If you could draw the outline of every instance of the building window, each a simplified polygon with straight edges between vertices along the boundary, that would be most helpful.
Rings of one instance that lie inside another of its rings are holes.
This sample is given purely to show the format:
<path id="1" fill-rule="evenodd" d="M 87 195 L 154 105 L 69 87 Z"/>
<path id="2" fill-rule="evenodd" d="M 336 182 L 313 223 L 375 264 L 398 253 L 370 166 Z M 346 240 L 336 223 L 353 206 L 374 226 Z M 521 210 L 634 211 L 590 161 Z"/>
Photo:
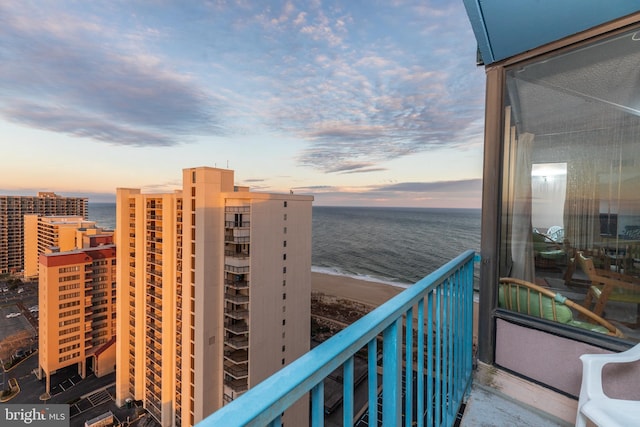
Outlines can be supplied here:
<path id="1" fill-rule="evenodd" d="M 286 252 L 284 255 L 283 253 L 283 260 L 286 260 L 287 258 Z"/>
<path id="2" fill-rule="evenodd" d="M 284 220 L 286 221 L 287 219 L 287 214 L 284 214 L 283 219 Z"/>
<path id="3" fill-rule="evenodd" d="M 287 242 L 285 239 L 283 242 L 283 247 L 287 247 Z"/>
<path id="4" fill-rule="evenodd" d="M 286 273 L 287 271 L 286 265 L 284 268 L 283 266 L 283 273 Z"/>
<path id="5" fill-rule="evenodd" d="M 283 293 L 282 295 L 282 299 L 285 300 L 286 300 L 286 293 Z"/>
<path id="6" fill-rule="evenodd" d="M 505 120 L 504 153 L 502 192 L 504 199 L 502 205 L 499 275 L 523 280 L 564 295 L 620 328 L 631 325 L 631 336 L 640 333 L 639 293 L 622 282 L 640 282 L 640 146 L 640 117 L 639 100 L 630 98 L 630 92 L 637 94 L 638 86 L 636 29 L 591 44 L 506 69 L 505 104 L 500 113 Z M 509 289 L 503 283 L 499 288 L 499 306 L 504 309 L 568 324 L 582 330 L 594 330 L 594 326 L 580 321 L 577 314 L 566 307 L 561 317 L 542 312 L 523 298 L 525 291 Z M 612 286 L 611 294 L 597 279 L 597 275 L 622 278 Z M 596 332 L 608 333 L 604 327 L 595 327 Z M 544 300 L 543 304 L 550 305 L 550 300 Z"/>
<path id="7" fill-rule="evenodd" d="M 286 208 L 288 204 L 287 201 L 284 201 L 284 207 Z"/>

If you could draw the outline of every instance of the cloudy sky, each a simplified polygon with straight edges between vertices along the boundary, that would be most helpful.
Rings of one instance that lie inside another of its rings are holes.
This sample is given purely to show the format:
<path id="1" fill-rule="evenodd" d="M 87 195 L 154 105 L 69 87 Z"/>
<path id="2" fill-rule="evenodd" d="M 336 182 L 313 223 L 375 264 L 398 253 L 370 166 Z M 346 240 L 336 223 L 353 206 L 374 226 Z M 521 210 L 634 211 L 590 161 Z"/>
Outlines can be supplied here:
<path id="1" fill-rule="evenodd" d="M 171 191 L 180 183 L 182 167 L 213 166 L 234 169 L 237 183 L 259 191 L 314 194 L 316 205 L 451 207 L 480 207 L 481 190 L 484 71 L 475 66 L 476 44 L 461 0 L 317 0 L 283 1 L 231 0 L 191 1 L 166 0 L 115 1 L 3 0 L 0 6 L 0 134 L 3 155 L 0 194 L 31 194 L 44 190 L 66 195 L 86 195 L 93 201 L 114 201 L 115 187 L 132 187 L 150 191 Z"/>

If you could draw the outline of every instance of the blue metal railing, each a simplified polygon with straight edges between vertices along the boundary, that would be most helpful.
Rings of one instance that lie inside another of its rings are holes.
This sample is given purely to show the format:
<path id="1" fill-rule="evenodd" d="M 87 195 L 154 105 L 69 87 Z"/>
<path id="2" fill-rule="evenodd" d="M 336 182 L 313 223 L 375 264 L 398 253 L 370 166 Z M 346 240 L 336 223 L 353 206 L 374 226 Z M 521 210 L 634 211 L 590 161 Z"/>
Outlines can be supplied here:
<path id="1" fill-rule="evenodd" d="M 419 281 L 409 288 L 251 389 L 241 396 L 197 424 L 198 427 L 231 426 L 281 426 L 281 414 L 310 391 L 312 426 L 324 426 L 324 380 L 337 368 L 343 367 L 343 426 L 354 426 L 354 358 L 360 350 L 366 351 L 368 368 L 368 425 L 377 427 L 380 421 L 383 426 L 452 426 L 461 405 L 470 388 L 472 373 L 473 264 L 475 255 L 473 251 L 467 251 Z M 378 336 L 382 334 L 382 392 L 379 393 L 378 375 L 379 369 Z"/>

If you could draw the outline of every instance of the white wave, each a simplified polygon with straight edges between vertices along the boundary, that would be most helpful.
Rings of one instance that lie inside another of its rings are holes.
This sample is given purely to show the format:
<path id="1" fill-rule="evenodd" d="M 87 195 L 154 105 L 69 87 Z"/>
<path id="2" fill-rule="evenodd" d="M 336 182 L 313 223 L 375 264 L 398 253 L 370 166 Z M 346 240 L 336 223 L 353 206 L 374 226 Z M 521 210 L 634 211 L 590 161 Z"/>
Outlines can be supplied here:
<path id="1" fill-rule="evenodd" d="M 362 281 L 370 282 L 379 283 L 396 287 L 406 289 L 412 286 L 412 284 L 395 281 L 391 279 L 385 279 L 372 276 L 354 273 L 349 273 L 342 270 L 336 267 L 326 267 L 312 266 L 311 271 L 317 273 L 338 276 L 346 277 Z"/>

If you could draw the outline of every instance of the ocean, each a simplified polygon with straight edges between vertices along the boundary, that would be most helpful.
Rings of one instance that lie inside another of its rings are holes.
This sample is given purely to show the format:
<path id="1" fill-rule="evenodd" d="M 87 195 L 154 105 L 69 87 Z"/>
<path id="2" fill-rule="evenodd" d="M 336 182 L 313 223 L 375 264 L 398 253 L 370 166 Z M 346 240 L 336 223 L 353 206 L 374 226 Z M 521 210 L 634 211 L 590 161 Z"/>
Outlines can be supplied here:
<path id="1" fill-rule="evenodd" d="M 313 207 L 313 217 L 312 270 L 317 272 L 352 277 L 359 279 L 386 283 L 405 287 L 417 281 L 467 249 L 479 251 L 481 215 L 480 209 L 388 208 L 366 207 Z M 105 228 L 115 228 L 115 203 L 89 203 L 89 218 Z"/>

